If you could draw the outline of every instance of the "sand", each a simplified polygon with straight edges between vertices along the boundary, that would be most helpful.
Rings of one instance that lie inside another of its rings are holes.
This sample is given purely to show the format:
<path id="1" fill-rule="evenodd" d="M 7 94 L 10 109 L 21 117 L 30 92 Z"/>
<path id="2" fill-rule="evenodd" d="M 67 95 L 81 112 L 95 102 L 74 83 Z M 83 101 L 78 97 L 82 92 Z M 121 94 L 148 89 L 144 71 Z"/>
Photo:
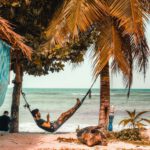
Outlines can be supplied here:
<path id="1" fill-rule="evenodd" d="M 0 150 L 126 150 L 150 150 L 150 146 L 139 146 L 132 144 L 121 142 L 109 142 L 107 146 L 103 146 L 87 147 L 86 145 L 74 143 L 60 142 L 56 139 L 59 137 L 66 138 L 75 138 L 76 140 L 76 134 L 74 133 L 59 133 L 55 134 L 41 133 L 22 133 L 12 134 L 6 133 L 0 135 Z M 150 130 L 147 133 L 149 136 Z"/>

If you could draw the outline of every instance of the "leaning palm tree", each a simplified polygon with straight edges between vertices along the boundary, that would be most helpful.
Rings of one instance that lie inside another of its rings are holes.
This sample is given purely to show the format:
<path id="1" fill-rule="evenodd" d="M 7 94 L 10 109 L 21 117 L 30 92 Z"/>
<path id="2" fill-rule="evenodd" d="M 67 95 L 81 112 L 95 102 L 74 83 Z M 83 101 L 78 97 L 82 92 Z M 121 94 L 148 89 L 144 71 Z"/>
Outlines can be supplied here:
<path id="1" fill-rule="evenodd" d="M 111 58 L 112 60 L 111 68 L 113 72 L 119 71 L 121 70 L 128 87 L 130 88 L 132 82 L 132 78 L 133 62 L 136 62 L 138 67 L 137 68 L 145 74 L 148 60 L 149 48 L 148 48 L 144 32 L 145 30 L 145 21 L 148 20 L 148 6 L 142 5 L 149 2 L 147 0 L 143 1 L 137 0 L 66 0 L 63 6 L 58 11 L 51 22 L 46 32 L 47 42 L 43 45 L 43 49 L 50 50 L 54 48 L 56 44 L 66 47 L 68 42 L 72 41 L 79 41 L 81 33 L 89 32 L 89 29 L 94 28 L 96 31 L 97 35 L 93 42 L 95 46 L 94 53 L 94 75 L 97 76 L 100 74 L 101 78 L 101 95 L 99 120 L 99 124 L 107 125 L 108 121 L 108 117 L 110 104 L 110 95 L 109 62 Z"/>

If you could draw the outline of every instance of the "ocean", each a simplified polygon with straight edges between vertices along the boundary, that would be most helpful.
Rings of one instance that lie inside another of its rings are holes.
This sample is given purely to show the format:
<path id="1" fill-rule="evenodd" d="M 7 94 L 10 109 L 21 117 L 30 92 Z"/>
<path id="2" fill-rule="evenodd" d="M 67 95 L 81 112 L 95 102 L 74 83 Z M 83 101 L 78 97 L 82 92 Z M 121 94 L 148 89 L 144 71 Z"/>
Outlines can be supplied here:
<path id="1" fill-rule="evenodd" d="M 50 113 L 51 120 L 56 120 L 62 112 L 66 111 L 73 106 L 76 102 L 76 98 L 80 98 L 80 99 L 84 96 L 88 89 L 35 89 L 26 88 L 22 90 L 26 93 L 27 99 L 31 106 L 31 109 L 39 108 L 43 119 L 47 119 L 46 118 L 47 113 Z M 111 105 L 115 106 L 114 129 L 115 130 L 121 130 L 123 127 L 118 125 L 121 119 L 127 117 L 126 110 L 134 111 L 132 110 L 136 109 L 137 113 L 144 110 L 150 111 L 150 89 L 131 89 L 131 93 L 129 98 L 127 98 L 127 91 L 123 89 L 111 89 Z M 99 89 L 92 89 L 92 98 L 90 99 L 87 97 L 83 104 L 73 116 L 57 131 L 60 132 L 73 132 L 77 129 L 78 125 L 80 128 L 91 125 L 98 125 L 98 118 L 100 101 L 99 94 Z M 38 128 L 35 123 L 31 115 L 28 110 L 24 108 L 25 102 L 21 96 L 20 109 L 20 123 L 19 130 L 22 132 L 45 132 Z M 10 111 L 11 107 L 12 93 L 12 89 L 8 89 L 6 97 L 4 104 L 0 108 L 0 114 L 2 114 L 4 110 Z M 147 113 L 146 117 L 150 119 L 150 113 Z"/>

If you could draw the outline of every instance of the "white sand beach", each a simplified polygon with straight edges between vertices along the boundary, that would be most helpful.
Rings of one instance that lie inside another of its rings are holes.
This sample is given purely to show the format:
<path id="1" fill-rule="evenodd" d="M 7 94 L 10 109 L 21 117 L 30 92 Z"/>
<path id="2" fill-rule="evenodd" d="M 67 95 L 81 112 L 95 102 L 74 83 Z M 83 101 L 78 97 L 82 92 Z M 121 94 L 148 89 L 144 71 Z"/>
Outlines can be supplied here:
<path id="1" fill-rule="evenodd" d="M 0 149 L 3 150 L 132 150 L 150 150 L 150 145 L 148 146 L 140 146 L 123 142 L 119 141 L 109 142 L 107 146 L 100 146 L 88 147 L 85 145 L 77 143 L 60 142 L 56 139 L 59 137 L 64 138 L 71 138 L 76 139 L 76 134 L 74 133 L 66 133 L 50 134 L 44 133 L 46 134 L 40 133 L 25 133 L 11 134 L 7 133 L 5 134 L 1 134 L 0 139 Z M 150 137 L 150 130 L 147 130 L 144 134 Z"/>

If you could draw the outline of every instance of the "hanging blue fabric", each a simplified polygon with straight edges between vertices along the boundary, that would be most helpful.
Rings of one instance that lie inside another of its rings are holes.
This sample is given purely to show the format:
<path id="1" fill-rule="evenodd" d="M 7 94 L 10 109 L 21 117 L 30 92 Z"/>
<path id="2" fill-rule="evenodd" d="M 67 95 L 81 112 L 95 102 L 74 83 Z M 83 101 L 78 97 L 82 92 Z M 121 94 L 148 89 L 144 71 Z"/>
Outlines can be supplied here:
<path id="1" fill-rule="evenodd" d="M 6 44 L 6 43 L 1 40 L 0 41 L 0 107 L 3 104 L 5 97 L 9 81 L 10 65 L 10 46 Z"/>

